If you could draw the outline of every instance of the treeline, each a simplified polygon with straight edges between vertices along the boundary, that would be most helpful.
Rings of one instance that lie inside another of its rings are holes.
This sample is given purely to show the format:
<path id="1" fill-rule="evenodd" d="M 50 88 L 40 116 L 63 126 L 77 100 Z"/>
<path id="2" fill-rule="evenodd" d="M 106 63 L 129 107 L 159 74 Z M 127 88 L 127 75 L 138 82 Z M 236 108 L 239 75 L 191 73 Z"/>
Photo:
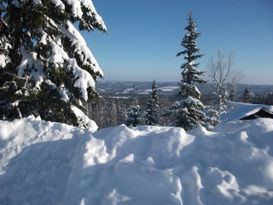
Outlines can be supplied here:
<path id="1" fill-rule="evenodd" d="M 140 120 L 139 124 L 144 124 L 144 117 L 146 109 L 146 105 L 150 97 L 151 96 L 145 95 L 130 97 L 121 97 L 123 98 L 108 96 L 103 96 L 96 102 L 88 105 L 86 109 L 90 118 L 94 120 L 98 125 L 101 128 L 109 127 L 118 125 L 123 124 L 127 124 L 129 115 L 130 107 L 139 105 L 138 113 L 137 114 Z M 159 121 L 158 125 L 167 126 L 173 122 L 167 114 L 166 114 L 169 108 L 178 98 L 171 96 L 162 96 L 159 100 L 159 104 L 160 106 L 158 111 L 159 117 Z"/>
<path id="2" fill-rule="evenodd" d="M 138 114 L 140 118 L 144 115 L 147 101 L 149 100 L 150 96 L 148 95 L 141 95 L 137 96 L 120 97 L 106 96 L 102 96 L 95 102 L 87 106 L 87 112 L 90 118 L 94 120 L 98 125 L 101 128 L 109 127 L 127 123 L 128 119 L 128 110 L 130 106 L 135 105 L 139 105 L 139 110 Z M 159 125 L 164 126 L 172 126 L 174 121 L 172 116 L 168 115 L 168 111 L 171 106 L 178 100 L 178 96 L 168 96 L 164 95 L 159 97 L 159 103 L 160 107 L 159 112 Z M 265 94 L 259 93 L 254 95 L 252 94 L 248 103 L 261 104 L 269 105 L 273 105 L 273 94 Z M 202 101 L 207 105 L 212 105 L 214 97 L 216 96 L 207 94 L 202 96 Z M 242 102 L 246 102 L 243 94 L 234 97 L 233 101 Z M 139 124 L 144 124 L 143 122 Z"/>
<path id="3" fill-rule="evenodd" d="M 251 103 L 258 104 L 273 105 L 273 94 L 271 93 L 269 94 L 258 94 L 254 96 L 251 100 Z"/>

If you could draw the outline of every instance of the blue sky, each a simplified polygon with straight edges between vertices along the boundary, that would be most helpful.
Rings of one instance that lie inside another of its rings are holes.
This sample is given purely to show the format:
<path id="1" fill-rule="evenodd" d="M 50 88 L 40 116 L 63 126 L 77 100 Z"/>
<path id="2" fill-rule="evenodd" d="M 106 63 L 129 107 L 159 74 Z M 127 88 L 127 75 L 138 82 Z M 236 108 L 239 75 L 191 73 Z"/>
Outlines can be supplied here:
<path id="1" fill-rule="evenodd" d="M 199 69 L 205 70 L 210 57 L 216 55 L 217 49 L 227 53 L 233 51 L 235 55 L 235 63 L 233 68 L 243 74 L 242 83 L 263 84 L 273 84 L 273 0 L 93 0 L 95 7 L 106 23 L 108 30 L 106 33 L 97 32 L 89 33 L 84 33 L 84 37 L 103 70 L 105 74 L 105 80 L 142 81 L 180 81 L 180 66 L 183 62 L 183 57 L 175 57 L 176 53 L 184 49 L 179 45 L 185 33 L 184 27 L 187 25 L 187 14 L 191 11 L 198 27 L 198 31 L 202 33 L 198 40 L 197 44 L 203 54 L 205 54 L 200 61 Z"/>

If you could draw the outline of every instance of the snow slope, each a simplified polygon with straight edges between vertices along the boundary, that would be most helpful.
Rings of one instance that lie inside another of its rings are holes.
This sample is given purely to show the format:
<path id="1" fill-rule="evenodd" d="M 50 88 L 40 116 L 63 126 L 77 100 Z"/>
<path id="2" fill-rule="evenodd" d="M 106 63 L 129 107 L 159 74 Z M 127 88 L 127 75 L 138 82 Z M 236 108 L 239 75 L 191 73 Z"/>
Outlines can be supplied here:
<path id="1" fill-rule="evenodd" d="M 228 105 L 227 112 L 221 115 L 221 120 L 224 121 L 238 120 L 245 116 L 249 115 L 256 112 L 262 108 L 266 108 L 268 110 L 272 110 L 273 112 L 273 106 L 264 105 L 258 104 L 244 103 L 236 102 L 232 102 Z"/>
<path id="2" fill-rule="evenodd" d="M 181 128 L 144 126 L 136 128 L 129 128 L 124 125 L 100 130 L 94 133 L 63 124 L 58 123 L 46 122 L 30 118 L 10 122 L 0 121 L 0 205 L 7 205 L 94 205 L 209 205 L 213 204 L 226 205 L 255 205 L 273 205 L 273 119 L 262 119 L 246 121 L 231 120 L 220 124 L 212 131 L 208 131 L 203 128 L 194 129 L 187 133 Z"/>

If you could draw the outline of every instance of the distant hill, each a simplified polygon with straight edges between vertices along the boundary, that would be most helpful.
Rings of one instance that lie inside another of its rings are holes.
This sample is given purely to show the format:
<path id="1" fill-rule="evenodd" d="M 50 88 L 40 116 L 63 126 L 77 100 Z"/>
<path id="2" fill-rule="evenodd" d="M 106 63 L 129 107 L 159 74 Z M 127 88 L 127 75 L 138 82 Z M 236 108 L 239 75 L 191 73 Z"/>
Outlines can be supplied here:
<path id="1" fill-rule="evenodd" d="M 151 93 L 152 82 L 148 82 L 118 81 L 98 81 L 97 84 L 97 90 L 100 95 L 123 96 L 131 96 L 146 95 Z M 254 94 L 266 94 L 273 93 L 273 85 L 252 85 L 241 84 L 237 85 L 236 94 L 241 95 L 246 87 L 249 91 Z M 160 95 L 176 95 L 179 90 L 179 82 L 157 82 L 157 84 Z M 213 89 L 213 84 L 209 83 L 201 84 L 198 86 L 200 90 L 203 94 L 210 94 Z"/>

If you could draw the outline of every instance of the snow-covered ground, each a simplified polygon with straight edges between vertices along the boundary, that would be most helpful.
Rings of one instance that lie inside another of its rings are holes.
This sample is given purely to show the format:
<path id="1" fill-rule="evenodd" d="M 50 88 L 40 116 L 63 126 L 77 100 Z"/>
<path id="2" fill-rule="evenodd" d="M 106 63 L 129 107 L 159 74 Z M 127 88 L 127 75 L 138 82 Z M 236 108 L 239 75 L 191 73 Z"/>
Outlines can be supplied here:
<path id="1" fill-rule="evenodd" d="M 270 106 L 258 104 L 245 103 L 233 102 L 228 106 L 226 114 L 225 112 L 223 115 L 222 113 L 221 120 L 224 121 L 238 120 L 247 115 L 249 115 L 256 112 L 260 109 L 262 108 L 266 108 L 268 110 L 272 110 L 273 108 L 273 106 Z"/>
<path id="2" fill-rule="evenodd" d="M 173 92 L 177 90 L 179 90 L 179 86 L 167 86 L 159 88 L 160 91 L 165 92 Z"/>
<path id="3" fill-rule="evenodd" d="M 46 122 L 31 118 L 16 120 L 12 122 L 0 121 L 0 205 L 121 205 L 228 205 L 235 205 L 239 204 L 250 205 L 273 205 L 273 119 L 262 119 L 246 121 L 238 121 L 239 117 L 257 108 L 247 105 L 234 103 L 230 113 L 226 115 L 226 121 L 218 125 L 212 131 L 208 131 L 203 128 L 194 129 L 186 133 L 183 129 L 170 127 L 160 127 L 144 126 L 136 128 L 129 128 L 124 125 L 100 130 L 94 133 L 63 124 L 58 123 Z"/>

